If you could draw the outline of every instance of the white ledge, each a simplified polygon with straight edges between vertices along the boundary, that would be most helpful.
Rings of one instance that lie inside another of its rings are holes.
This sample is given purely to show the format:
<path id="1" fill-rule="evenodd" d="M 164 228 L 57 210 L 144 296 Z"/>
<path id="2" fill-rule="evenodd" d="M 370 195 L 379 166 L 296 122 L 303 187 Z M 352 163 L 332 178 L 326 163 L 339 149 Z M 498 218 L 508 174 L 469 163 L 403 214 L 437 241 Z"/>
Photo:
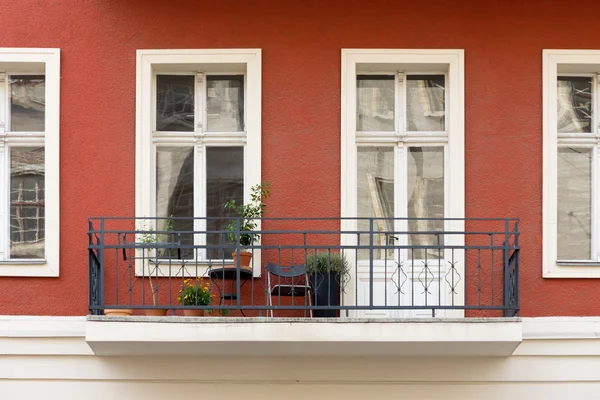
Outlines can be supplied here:
<path id="1" fill-rule="evenodd" d="M 224 318 L 212 317 L 188 318 L 182 317 L 88 317 L 85 339 L 95 354 L 104 356 L 149 355 L 160 356 L 193 355 L 216 356 L 507 356 L 512 354 L 522 340 L 521 319 L 419 319 L 415 320 L 315 319 Z"/>

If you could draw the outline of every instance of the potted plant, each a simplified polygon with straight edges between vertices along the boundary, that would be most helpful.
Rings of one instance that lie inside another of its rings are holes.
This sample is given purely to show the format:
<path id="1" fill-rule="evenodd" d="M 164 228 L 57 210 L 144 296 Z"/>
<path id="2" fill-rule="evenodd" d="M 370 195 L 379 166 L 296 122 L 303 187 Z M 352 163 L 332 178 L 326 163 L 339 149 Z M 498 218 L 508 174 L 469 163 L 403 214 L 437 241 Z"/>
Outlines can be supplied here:
<path id="1" fill-rule="evenodd" d="M 154 306 L 158 306 L 158 290 L 160 285 L 159 276 L 157 275 L 158 269 L 158 258 L 164 253 L 164 249 L 153 249 L 149 246 L 142 251 L 146 251 L 145 263 L 144 268 L 146 268 L 148 281 L 150 286 L 153 304 Z M 151 245 L 163 242 L 167 239 L 167 233 L 156 233 L 152 227 L 149 227 L 143 222 L 137 230 L 145 231 L 145 233 L 140 234 L 140 242 L 147 245 Z M 152 308 L 152 309 L 143 310 L 147 316 L 166 316 L 168 310 L 164 308 Z M 168 231 L 172 230 L 174 226 L 174 222 L 171 215 L 166 221 L 166 224 L 164 230 Z M 153 256 L 155 260 L 154 264 L 152 260 Z"/>
<path id="2" fill-rule="evenodd" d="M 242 204 L 238 205 L 235 200 L 231 200 L 224 204 L 224 208 L 231 210 L 238 215 L 238 219 L 230 220 L 225 229 L 227 232 L 227 238 L 234 243 L 237 243 L 238 233 L 240 244 L 245 249 L 260 239 L 260 235 L 252 231 L 258 226 L 256 220 L 262 217 L 266 211 L 266 205 L 263 201 L 269 197 L 270 193 L 270 186 L 267 182 L 255 185 L 251 189 L 251 202 L 248 204 Z M 250 264 L 252 256 L 252 252 L 248 251 L 240 251 L 239 257 L 241 268 L 251 269 Z M 237 267 L 237 252 L 232 253 L 233 262 Z"/>
<path id="3" fill-rule="evenodd" d="M 205 306 L 211 304 L 212 298 L 212 293 L 208 282 L 204 282 L 197 278 L 184 279 L 183 287 L 179 291 L 179 295 L 177 299 L 183 306 Z M 210 310 L 188 309 L 184 308 L 183 312 L 185 316 L 195 316 L 210 315 Z"/>
<path id="4" fill-rule="evenodd" d="M 348 262 L 345 256 L 339 252 L 323 251 L 308 254 L 306 258 L 306 266 L 312 291 L 312 304 L 316 306 L 338 306 L 340 303 L 340 294 L 344 283 L 348 275 Z M 313 317 L 337 317 L 339 310 L 313 310 Z"/>

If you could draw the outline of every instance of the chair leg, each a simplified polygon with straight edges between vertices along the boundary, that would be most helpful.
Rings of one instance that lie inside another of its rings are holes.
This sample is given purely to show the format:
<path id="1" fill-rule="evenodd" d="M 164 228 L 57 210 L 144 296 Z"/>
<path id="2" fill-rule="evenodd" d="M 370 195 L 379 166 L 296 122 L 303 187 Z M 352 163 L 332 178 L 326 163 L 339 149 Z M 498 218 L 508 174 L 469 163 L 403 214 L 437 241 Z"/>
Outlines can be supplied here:
<path id="1" fill-rule="evenodd" d="M 306 290 L 306 292 L 308 296 L 309 307 L 312 307 L 312 295 L 311 297 L 312 291 L 311 287 Z M 310 318 L 313 318 L 313 312 L 312 308 L 309 311 Z"/>
<path id="2" fill-rule="evenodd" d="M 268 273 L 268 291 L 267 296 L 268 294 L 269 306 L 272 308 L 269 310 L 271 318 L 273 318 L 274 317 L 273 312 L 272 305 L 273 307 L 272 295 L 271 280 L 270 273 Z"/>

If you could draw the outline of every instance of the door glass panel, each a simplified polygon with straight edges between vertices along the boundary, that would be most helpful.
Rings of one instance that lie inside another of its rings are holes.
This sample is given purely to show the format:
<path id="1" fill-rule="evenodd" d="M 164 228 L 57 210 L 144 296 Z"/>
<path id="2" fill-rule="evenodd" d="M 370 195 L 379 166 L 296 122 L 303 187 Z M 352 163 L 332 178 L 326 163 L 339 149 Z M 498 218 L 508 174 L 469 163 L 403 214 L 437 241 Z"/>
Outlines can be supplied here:
<path id="1" fill-rule="evenodd" d="M 240 132 L 244 130 L 244 85 L 243 76 L 207 76 L 207 132 Z"/>
<path id="2" fill-rule="evenodd" d="M 587 148 L 559 147 L 558 154 L 558 260 L 591 260 L 591 233 L 592 175 L 592 149 Z"/>
<path id="3" fill-rule="evenodd" d="M 10 235 L 11 239 L 10 246 L 10 258 L 15 259 L 43 259 L 45 247 L 45 194 L 44 190 L 45 178 L 44 158 L 45 154 L 44 148 L 23 147 L 10 149 L 10 183 L 11 187 L 10 194 Z"/>
<path id="4" fill-rule="evenodd" d="M 229 209 L 224 209 L 224 205 L 227 201 L 235 200 L 237 204 L 243 204 L 244 176 L 244 147 L 207 147 L 206 151 L 207 183 L 207 217 L 216 219 L 207 219 L 207 231 L 225 230 L 230 217 L 238 217 Z M 234 248 L 234 242 L 228 239 L 225 234 L 208 234 L 207 239 L 207 244 L 214 247 L 208 250 L 208 259 L 231 259 Z"/>
<path id="5" fill-rule="evenodd" d="M 408 221 L 409 231 L 433 232 L 409 235 L 409 245 L 432 246 L 444 244 L 444 236 L 434 232 L 443 232 L 444 226 L 444 147 L 410 147 L 408 154 L 408 214 L 408 218 L 437 218 L 433 220 L 420 219 Z M 416 259 L 433 259 L 443 257 L 443 251 L 434 248 L 426 249 L 409 250 L 408 257 Z"/>
<path id="6" fill-rule="evenodd" d="M 194 75 L 157 75 L 156 131 L 194 131 L 194 112 L 195 108 L 194 97 Z"/>
<path id="7" fill-rule="evenodd" d="M 162 218 L 157 224 L 157 231 L 166 232 L 169 217 L 175 217 L 171 222 L 172 229 L 176 231 L 193 231 L 194 201 L 194 160 L 193 147 L 157 147 L 156 163 L 157 167 L 156 182 L 156 197 L 157 217 Z M 193 235 L 189 233 L 180 235 L 181 243 L 185 245 L 193 245 Z M 161 241 L 177 242 L 180 238 L 167 233 L 160 235 Z M 184 249 L 182 256 L 187 259 L 194 257 L 193 249 Z M 166 257 L 176 258 L 180 255 L 174 251 L 161 254 Z"/>
<path id="8" fill-rule="evenodd" d="M 38 76 L 22 75 L 24 76 L 10 75 L 9 80 L 10 85 L 11 107 L 10 111 L 11 125 L 10 130 L 13 132 L 43 132 L 45 129 L 45 76 Z"/>
<path id="9" fill-rule="evenodd" d="M 373 75 L 359 75 L 357 78 L 357 131 L 395 131 L 395 85 L 394 76 L 390 75 L 375 76 Z"/>
<path id="10" fill-rule="evenodd" d="M 376 233 L 374 237 L 374 245 L 386 245 L 392 238 L 394 227 L 394 149 L 390 147 L 358 147 L 358 174 L 357 179 L 358 217 L 378 218 L 374 221 L 373 229 Z M 360 245 L 368 245 L 370 241 L 370 220 L 358 220 L 358 230 L 365 233 L 359 236 Z M 375 250 L 374 259 L 394 259 L 393 251 Z M 359 250 L 358 255 L 358 260 L 369 260 L 369 250 Z"/>
<path id="11" fill-rule="evenodd" d="M 557 122 L 559 133 L 590 133 L 592 125 L 593 104 L 592 99 L 592 77 L 558 77 L 557 88 L 558 109 Z"/>
<path id="12" fill-rule="evenodd" d="M 442 75 L 408 75 L 406 80 L 407 90 L 407 131 L 445 131 L 445 77 Z"/>

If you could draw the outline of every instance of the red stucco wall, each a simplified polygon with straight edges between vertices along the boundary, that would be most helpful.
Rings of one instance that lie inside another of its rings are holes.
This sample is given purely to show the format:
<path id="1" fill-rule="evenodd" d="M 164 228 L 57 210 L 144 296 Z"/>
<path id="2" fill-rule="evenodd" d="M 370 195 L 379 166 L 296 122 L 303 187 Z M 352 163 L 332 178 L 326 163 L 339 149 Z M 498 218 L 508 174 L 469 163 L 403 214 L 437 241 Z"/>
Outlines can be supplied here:
<path id="1" fill-rule="evenodd" d="M 596 280 L 542 280 L 541 222 L 542 186 L 541 51 L 545 48 L 600 48 L 600 26 L 596 23 L 600 2 L 589 0 L 575 2 L 543 0 L 449 0 L 427 1 L 379 0 L 259 0 L 238 1 L 92 0 L 15 0 L 1 5 L 0 47 L 61 47 L 61 273 L 59 278 L 0 278 L 0 314 L 84 315 L 87 311 L 87 217 L 98 215 L 134 215 L 135 93 L 135 50 L 147 48 L 263 48 L 263 177 L 274 187 L 269 212 L 271 216 L 331 216 L 339 213 L 340 191 L 340 48 L 465 48 L 466 106 L 466 212 L 469 217 L 521 217 L 522 247 L 521 298 L 523 316 L 560 315 L 598 315 L 600 302 L 592 300 L 600 285 Z"/>

